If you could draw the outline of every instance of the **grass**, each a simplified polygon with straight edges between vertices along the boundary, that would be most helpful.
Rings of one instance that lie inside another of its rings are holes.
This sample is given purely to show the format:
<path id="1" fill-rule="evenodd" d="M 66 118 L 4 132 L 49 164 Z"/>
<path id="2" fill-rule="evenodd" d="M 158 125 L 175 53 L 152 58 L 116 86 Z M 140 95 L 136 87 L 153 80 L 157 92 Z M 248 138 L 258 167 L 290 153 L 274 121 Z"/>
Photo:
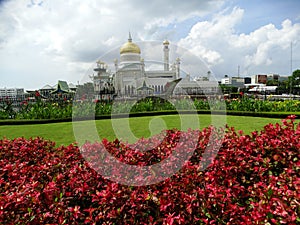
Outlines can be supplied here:
<path id="1" fill-rule="evenodd" d="M 197 116 L 185 115 L 181 126 L 180 117 L 176 115 L 169 115 L 167 116 L 145 117 L 129 118 L 129 122 L 125 119 L 116 119 L 112 120 L 108 119 L 102 120 L 74 122 L 72 127 L 72 123 L 68 122 L 49 124 L 21 125 L 0 126 L 0 138 L 5 137 L 11 139 L 19 137 L 23 137 L 27 138 L 40 136 L 50 140 L 55 141 L 57 145 L 68 145 L 76 141 L 80 144 L 86 140 L 94 141 L 105 138 L 111 141 L 118 137 L 119 139 L 134 142 L 139 138 L 144 137 L 146 138 L 161 132 L 161 130 L 175 128 L 185 130 L 189 127 L 194 128 L 200 127 L 201 129 L 208 126 L 212 123 L 212 117 L 209 115 L 199 115 Z M 226 122 L 229 126 L 233 126 L 237 130 L 243 130 L 245 134 L 249 134 L 255 130 L 259 131 L 267 124 L 281 122 L 281 119 L 255 117 L 237 116 L 226 116 Z M 222 124 L 222 119 L 225 117 L 218 116 L 214 116 L 213 119 L 215 125 Z M 73 130 L 73 126 L 75 128 L 75 133 Z M 299 118 L 296 122 L 300 122 Z"/>

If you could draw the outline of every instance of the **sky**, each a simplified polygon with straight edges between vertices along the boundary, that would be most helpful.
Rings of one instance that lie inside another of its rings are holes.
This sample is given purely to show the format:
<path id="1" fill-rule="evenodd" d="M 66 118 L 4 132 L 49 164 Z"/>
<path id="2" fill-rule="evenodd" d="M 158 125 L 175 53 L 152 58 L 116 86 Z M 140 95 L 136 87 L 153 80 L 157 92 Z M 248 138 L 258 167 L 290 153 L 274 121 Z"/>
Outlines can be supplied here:
<path id="1" fill-rule="evenodd" d="M 23 88 L 27 90 L 38 89 L 47 84 L 52 85 L 56 84 L 59 79 L 75 84 L 80 83 L 82 79 L 95 64 L 96 60 L 109 52 L 116 52 L 115 58 L 119 57 L 118 50 L 127 40 L 129 30 L 135 43 L 153 41 L 162 43 L 166 38 L 171 44 L 187 50 L 194 56 L 201 59 L 219 81 L 224 75 L 235 76 L 250 76 L 256 74 L 267 74 L 274 73 L 282 75 L 290 75 L 292 71 L 300 68 L 300 1 L 296 0 L 242 0 L 164 0 L 143 1 L 137 0 L 43 0 L 4 0 L 0 0 L 0 88 Z M 192 77 L 206 75 L 199 71 L 190 71 Z M 187 66 L 190 62 L 184 56 L 178 55 Z M 146 49 L 141 49 L 142 57 L 146 56 Z"/>

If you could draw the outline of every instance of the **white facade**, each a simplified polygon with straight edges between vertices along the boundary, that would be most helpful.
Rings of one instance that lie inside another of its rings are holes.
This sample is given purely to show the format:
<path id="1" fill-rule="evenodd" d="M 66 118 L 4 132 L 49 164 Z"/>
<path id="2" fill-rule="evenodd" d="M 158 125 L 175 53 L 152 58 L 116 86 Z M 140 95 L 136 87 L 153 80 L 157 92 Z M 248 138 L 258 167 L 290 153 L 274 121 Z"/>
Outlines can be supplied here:
<path id="1" fill-rule="evenodd" d="M 123 45 L 120 50 L 120 63 L 117 59 L 115 62 L 115 66 L 114 85 L 116 89 L 116 94 L 119 96 L 134 96 L 138 94 L 138 89 L 142 87 L 145 81 L 146 86 L 153 89 L 153 94 L 160 94 L 164 92 L 164 87 L 166 83 L 176 79 L 180 77 L 180 59 L 178 58 L 175 63 L 175 66 L 169 69 L 169 42 L 164 40 L 163 44 L 163 48 L 164 66 L 163 70 L 145 71 L 145 65 L 143 60 L 140 55 L 141 51 L 139 47 L 134 43 L 132 41 L 130 34 L 129 35 L 128 42 Z"/>
<path id="2" fill-rule="evenodd" d="M 236 77 L 226 77 L 221 79 L 221 84 L 227 84 L 231 85 L 242 84 L 243 86 L 244 82 L 244 78 Z"/>
<path id="3" fill-rule="evenodd" d="M 0 91 L 0 97 L 16 97 L 24 94 L 24 88 L 1 88 Z"/>
<path id="4" fill-rule="evenodd" d="M 221 84 L 231 84 L 231 80 L 230 77 L 226 77 L 221 79 Z"/>

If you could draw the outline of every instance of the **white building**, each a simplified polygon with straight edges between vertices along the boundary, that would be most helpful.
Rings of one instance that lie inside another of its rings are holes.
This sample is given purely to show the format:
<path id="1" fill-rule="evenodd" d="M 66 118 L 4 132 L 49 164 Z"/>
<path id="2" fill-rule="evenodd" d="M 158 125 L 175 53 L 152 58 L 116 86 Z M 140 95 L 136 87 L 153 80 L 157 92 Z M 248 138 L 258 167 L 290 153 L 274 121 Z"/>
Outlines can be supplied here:
<path id="1" fill-rule="evenodd" d="M 0 97 L 7 97 L 14 98 L 18 96 L 24 95 L 24 88 L 1 88 L 0 91 Z"/>
<path id="2" fill-rule="evenodd" d="M 236 77 L 230 77 L 226 75 L 225 77 L 221 79 L 221 84 L 227 85 L 229 86 L 238 87 L 240 88 L 244 87 L 245 81 L 245 79 L 244 78 Z"/>
<path id="3" fill-rule="evenodd" d="M 160 70 L 146 71 L 145 68 L 144 59 L 141 58 L 141 51 L 138 45 L 132 42 L 131 34 L 129 34 L 128 42 L 121 47 L 120 52 L 120 63 L 115 59 L 115 76 L 114 83 L 116 94 L 121 96 L 128 95 L 133 96 L 138 94 L 138 89 L 142 87 L 145 82 L 146 86 L 153 89 L 154 94 L 160 94 L 164 91 L 164 87 L 166 83 L 179 78 L 180 76 L 180 60 L 181 59 L 177 58 L 174 66 L 170 69 L 169 62 L 169 42 L 164 40 L 163 44 L 164 64 L 164 69 Z"/>
<path id="4" fill-rule="evenodd" d="M 160 70 L 145 70 L 145 65 L 144 60 L 141 56 L 141 50 L 139 46 L 133 42 L 130 33 L 128 40 L 120 49 L 120 55 L 119 60 L 115 58 L 114 62 L 115 72 L 111 74 L 106 63 L 99 61 L 97 63 L 97 68 L 93 69 L 98 73 L 91 77 L 94 83 L 95 92 L 99 94 L 97 98 L 102 98 L 100 94 L 110 94 L 113 92 L 118 96 L 140 96 L 141 91 L 145 91 L 149 94 L 159 95 L 164 93 L 166 88 L 166 83 L 176 80 L 180 78 L 180 58 L 177 57 L 170 67 L 169 56 L 169 41 L 165 40 L 162 44 L 163 64 L 163 68 Z M 189 75 L 187 78 L 178 83 L 178 88 L 190 89 L 200 88 L 196 81 L 190 81 Z M 204 81 L 205 85 L 216 87 L 215 82 Z M 175 93 L 180 94 L 181 92 L 175 89 Z"/>

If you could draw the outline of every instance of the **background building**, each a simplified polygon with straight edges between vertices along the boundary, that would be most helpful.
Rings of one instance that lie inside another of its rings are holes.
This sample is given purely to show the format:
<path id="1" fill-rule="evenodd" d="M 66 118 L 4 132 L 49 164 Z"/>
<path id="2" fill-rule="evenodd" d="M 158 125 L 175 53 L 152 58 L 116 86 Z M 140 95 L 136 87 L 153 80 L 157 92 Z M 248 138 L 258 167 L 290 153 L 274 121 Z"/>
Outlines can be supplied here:
<path id="1" fill-rule="evenodd" d="M 143 58 L 141 58 L 141 50 L 139 46 L 132 41 L 130 32 L 128 40 L 120 49 L 120 55 L 119 60 L 115 58 L 114 62 L 115 72 L 110 72 L 106 63 L 99 61 L 97 63 L 97 67 L 93 70 L 97 73 L 90 77 L 93 81 L 97 99 L 112 98 L 113 96 L 128 97 L 135 97 L 145 93 L 153 95 L 162 95 L 166 90 L 166 85 L 172 81 L 180 82 L 178 84 L 175 88 L 174 93 L 178 95 L 190 93 L 204 93 L 203 88 L 206 87 L 209 92 L 215 92 L 216 86 L 217 88 L 216 82 L 210 82 L 209 80 L 210 70 L 205 80 L 191 80 L 190 75 L 186 75 L 186 77 L 180 81 L 181 76 L 180 67 L 180 57 L 176 58 L 175 62 L 170 64 L 169 59 L 169 41 L 165 40 L 162 44 L 163 65 L 161 69 L 153 70 L 145 70 L 145 62 Z M 200 81 L 202 85 L 198 86 Z"/>
<path id="2" fill-rule="evenodd" d="M 16 97 L 24 95 L 24 88 L 1 88 L 0 91 L 0 97 L 3 97 L 16 98 Z"/>
<path id="3" fill-rule="evenodd" d="M 144 61 L 140 56 L 141 52 L 139 46 L 132 42 L 131 34 L 129 34 L 128 42 L 121 47 L 120 52 L 120 61 L 115 60 L 115 66 L 114 85 L 117 96 L 136 96 L 138 93 L 138 89 L 140 90 L 145 87 L 152 88 L 154 94 L 162 94 L 165 90 L 164 88 L 167 83 L 180 77 L 180 61 L 179 57 L 170 69 L 169 62 L 169 43 L 167 40 L 163 42 L 163 46 L 164 64 L 162 70 L 150 70 L 146 71 Z"/>
<path id="4" fill-rule="evenodd" d="M 221 79 L 221 84 L 225 85 L 239 88 L 243 88 L 245 83 L 245 78 L 237 77 L 230 77 L 227 75 L 225 75 L 225 77 Z"/>
<path id="5" fill-rule="evenodd" d="M 252 81 L 251 83 L 254 84 L 266 84 L 267 82 L 267 75 L 266 75 L 256 74 L 258 75 L 254 75 L 251 77 Z"/>

